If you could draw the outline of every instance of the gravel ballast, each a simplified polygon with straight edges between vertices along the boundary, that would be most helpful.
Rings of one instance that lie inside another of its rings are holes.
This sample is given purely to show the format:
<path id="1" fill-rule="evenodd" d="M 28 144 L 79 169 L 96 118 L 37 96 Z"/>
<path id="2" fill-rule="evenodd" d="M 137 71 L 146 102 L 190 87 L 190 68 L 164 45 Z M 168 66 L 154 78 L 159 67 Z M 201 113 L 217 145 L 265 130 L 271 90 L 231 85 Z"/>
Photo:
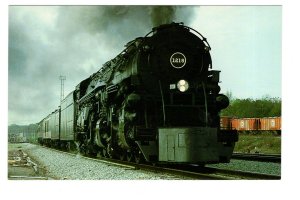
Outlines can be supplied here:
<path id="1" fill-rule="evenodd" d="M 192 178 L 188 178 L 180 176 L 162 173 L 151 172 L 142 170 L 137 170 L 113 165 L 95 161 L 88 159 L 84 158 L 80 155 L 74 156 L 67 154 L 62 153 L 46 148 L 41 147 L 37 145 L 29 144 L 19 144 L 25 152 L 37 162 L 47 170 L 47 175 L 55 179 L 66 180 L 182 180 L 186 179 L 190 180 Z"/>
<path id="2" fill-rule="evenodd" d="M 38 163 L 40 168 L 47 171 L 47 176 L 48 176 L 54 179 L 63 180 L 191 180 L 191 178 L 175 175 L 163 173 L 140 170 L 118 166 L 110 164 L 87 159 L 79 155 L 75 156 L 59 152 L 48 148 L 44 148 L 38 145 L 23 143 L 25 144 L 13 144 L 20 146 L 22 150 L 28 153 L 28 155 Z M 253 161 L 234 160 L 232 159 L 230 163 L 220 164 L 211 164 L 205 166 L 227 169 L 262 173 L 276 175 L 280 175 L 281 171 L 281 163 L 269 163 Z"/>
<path id="3" fill-rule="evenodd" d="M 207 166 L 219 168 L 223 169 L 236 170 L 251 172 L 266 174 L 277 175 L 281 175 L 281 165 L 280 163 L 264 162 L 255 161 L 239 160 L 231 159 L 230 163 L 213 164 L 207 165 Z"/>

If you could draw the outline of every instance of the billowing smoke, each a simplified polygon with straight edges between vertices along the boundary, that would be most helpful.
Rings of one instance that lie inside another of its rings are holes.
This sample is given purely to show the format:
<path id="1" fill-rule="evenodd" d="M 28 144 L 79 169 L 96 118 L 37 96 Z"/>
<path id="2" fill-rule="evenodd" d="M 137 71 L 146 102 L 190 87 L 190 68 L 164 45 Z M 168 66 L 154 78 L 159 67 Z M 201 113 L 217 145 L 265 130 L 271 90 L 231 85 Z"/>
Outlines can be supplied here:
<path id="1" fill-rule="evenodd" d="M 13 123 L 22 124 L 36 123 L 58 107 L 60 98 L 60 75 L 66 76 L 65 87 L 64 93 L 67 94 L 72 91 L 79 82 L 99 70 L 103 63 L 113 58 L 122 51 L 126 43 L 138 37 L 146 35 L 153 27 L 164 23 L 177 22 L 183 22 L 188 26 L 192 18 L 194 6 L 9 6 L 9 77 L 8 81 L 9 99 L 9 124 Z"/>
<path id="2" fill-rule="evenodd" d="M 154 7 L 150 7 L 150 13 L 152 21 L 152 25 L 154 26 L 158 26 L 158 25 L 170 23 L 174 21 L 175 19 L 175 15 L 176 7 L 174 6 L 152 6 Z"/>
<path id="3" fill-rule="evenodd" d="M 193 14 L 193 6 L 74 6 L 67 6 L 64 7 L 59 7 L 58 25 L 62 31 L 66 33 L 68 36 L 77 34 L 81 32 L 88 32 L 94 34 L 108 33 L 111 31 L 120 31 L 114 33 L 113 37 L 121 37 L 126 39 L 127 36 L 137 35 L 151 29 L 152 27 L 173 22 L 183 22 L 188 25 Z"/>

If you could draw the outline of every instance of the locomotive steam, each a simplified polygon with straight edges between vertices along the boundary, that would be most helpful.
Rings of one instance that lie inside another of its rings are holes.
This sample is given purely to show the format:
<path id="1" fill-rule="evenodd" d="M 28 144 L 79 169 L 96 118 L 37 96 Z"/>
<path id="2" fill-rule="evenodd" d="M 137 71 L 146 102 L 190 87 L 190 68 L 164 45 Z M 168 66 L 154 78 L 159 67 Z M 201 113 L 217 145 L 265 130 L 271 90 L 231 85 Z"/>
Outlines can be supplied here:
<path id="1" fill-rule="evenodd" d="M 220 111 L 229 105 L 229 100 L 225 95 L 220 94 L 219 79 L 220 71 L 212 70 L 212 63 L 209 44 L 203 36 L 195 30 L 180 23 L 171 23 L 156 27 L 144 37 L 137 38 L 127 43 L 124 50 L 113 59 L 105 63 L 101 69 L 78 84 L 75 88 L 62 102 L 60 107 L 45 118 L 39 123 L 38 138 L 40 143 L 55 147 L 69 149 L 74 146 L 82 153 L 93 156 L 97 155 L 139 162 L 143 160 L 154 163 L 160 162 L 177 163 L 210 163 L 229 162 L 237 137 L 237 132 L 233 130 L 220 130 Z"/>

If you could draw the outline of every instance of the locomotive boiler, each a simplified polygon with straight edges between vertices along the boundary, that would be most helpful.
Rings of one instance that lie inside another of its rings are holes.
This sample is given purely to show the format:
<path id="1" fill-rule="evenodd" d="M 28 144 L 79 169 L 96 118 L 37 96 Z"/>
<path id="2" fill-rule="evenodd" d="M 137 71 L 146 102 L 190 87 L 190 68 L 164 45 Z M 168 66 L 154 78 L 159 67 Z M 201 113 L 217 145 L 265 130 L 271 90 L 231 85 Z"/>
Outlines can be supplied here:
<path id="1" fill-rule="evenodd" d="M 59 109 L 59 115 L 56 111 L 53 115 L 61 117 L 57 122 L 60 128 L 57 130 L 60 136 L 59 143 L 70 147 L 73 142 L 81 152 L 94 156 L 98 154 L 105 157 L 110 157 L 139 162 L 143 160 L 154 163 L 158 162 L 179 163 L 210 163 L 229 162 L 237 137 L 237 132 L 233 130 L 220 130 L 220 111 L 229 105 L 229 100 L 225 95 L 220 94 L 219 77 L 220 71 L 212 70 L 212 60 L 210 54 L 211 49 L 205 38 L 195 30 L 180 23 L 172 23 L 156 27 L 144 37 L 137 38 L 125 45 L 125 49 L 113 59 L 105 63 L 101 69 L 77 85 L 74 91 L 65 98 Z M 40 132 L 46 132 L 41 128 Z M 40 123 L 45 123 L 45 119 Z"/>

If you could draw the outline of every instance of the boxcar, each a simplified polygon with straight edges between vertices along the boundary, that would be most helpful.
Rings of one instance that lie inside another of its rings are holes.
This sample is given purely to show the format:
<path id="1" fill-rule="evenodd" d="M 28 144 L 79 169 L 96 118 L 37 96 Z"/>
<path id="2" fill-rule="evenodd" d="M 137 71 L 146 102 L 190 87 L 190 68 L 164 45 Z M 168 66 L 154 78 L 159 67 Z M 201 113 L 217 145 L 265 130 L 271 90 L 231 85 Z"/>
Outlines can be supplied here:
<path id="1" fill-rule="evenodd" d="M 260 129 L 260 122 L 259 118 L 243 118 L 237 119 L 239 118 L 236 118 L 232 119 L 232 128 L 237 130 L 240 131 L 256 131 Z"/>
<path id="2" fill-rule="evenodd" d="M 266 118 L 261 118 L 261 130 L 270 131 L 275 131 L 280 134 L 281 132 L 281 117 L 264 117 Z"/>
<path id="3" fill-rule="evenodd" d="M 221 116 L 223 117 L 220 117 L 220 129 L 225 130 L 231 130 L 232 128 L 232 117 L 225 116 Z"/>

